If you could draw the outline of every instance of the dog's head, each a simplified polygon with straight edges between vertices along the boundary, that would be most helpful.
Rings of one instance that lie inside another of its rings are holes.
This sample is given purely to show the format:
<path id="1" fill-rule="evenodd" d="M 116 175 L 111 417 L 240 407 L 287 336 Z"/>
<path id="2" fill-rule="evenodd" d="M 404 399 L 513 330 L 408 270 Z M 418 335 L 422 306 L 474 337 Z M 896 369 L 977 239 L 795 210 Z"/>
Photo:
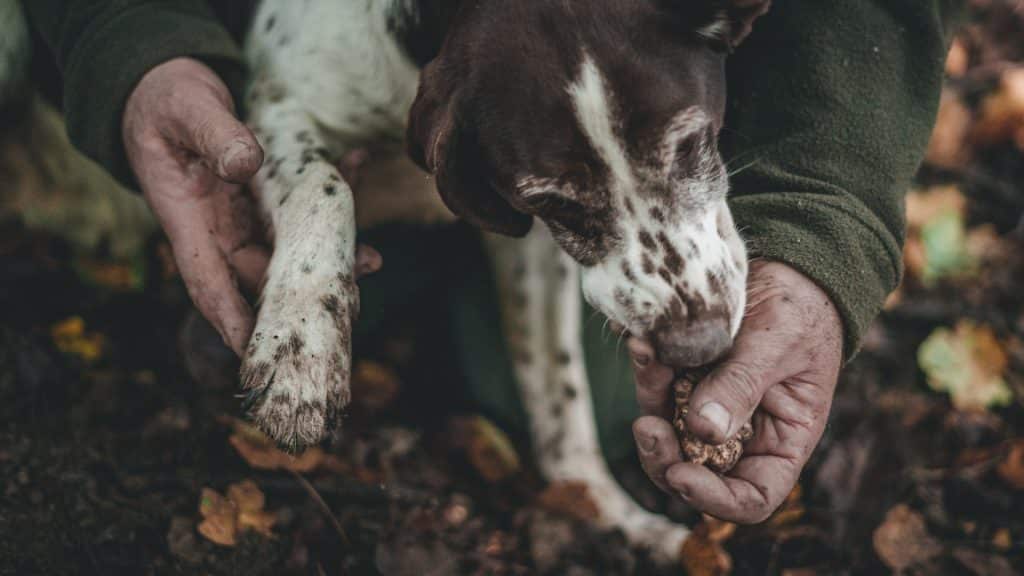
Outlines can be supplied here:
<path id="1" fill-rule="evenodd" d="M 589 0 L 585 2 L 464 0 L 439 54 L 423 71 L 419 93 L 411 111 L 408 142 L 413 159 L 435 175 L 442 198 L 456 214 L 485 229 L 509 235 L 524 235 L 536 216 L 547 224 L 561 246 L 581 264 L 585 298 L 596 308 L 634 334 L 652 338 L 662 361 L 677 367 L 702 365 L 718 357 L 731 345 L 745 307 L 746 255 L 726 203 L 728 177 L 717 147 L 717 135 L 723 121 L 725 97 L 724 57 L 748 34 L 753 20 L 767 9 L 771 0 Z"/>

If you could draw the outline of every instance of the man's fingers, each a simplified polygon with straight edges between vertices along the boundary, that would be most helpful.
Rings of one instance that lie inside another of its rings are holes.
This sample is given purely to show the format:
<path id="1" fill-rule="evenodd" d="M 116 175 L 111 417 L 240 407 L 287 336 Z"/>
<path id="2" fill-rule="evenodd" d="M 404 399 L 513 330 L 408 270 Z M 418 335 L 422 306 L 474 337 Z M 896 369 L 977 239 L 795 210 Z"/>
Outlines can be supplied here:
<path id="1" fill-rule="evenodd" d="M 252 310 L 240 293 L 209 219 L 210 198 L 194 198 L 178 199 L 168 194 L 153 193 L 147 196 L 154 211 L 158 215 L 172 245 L 177 265 L 193 302 L 200 311 L 221 334 L 225 341 L 236 353 L 241 354 L 252 330 L 254 320 Z"/>
<path id="2" fill-rule="evenodd" d="M 228 257 L 230 265 L 235 272 L 240 287 L 250 296 L 257 296 L 270 261 L 271 253 L 269 249 L 260 245 L 252 244 L 243 246 L 231 253 Z"/>
<path id="3" fill-rule="evenodd" d="M 677 437 L 671 424 L 665 420 L 654 416 L 646 416 L 637 420 L 633 426 L 633 432 L 641 465 L 647 475 L 658 487 L 667 492 L 672 491 L 666 480 L 665 474 L 670 467 L 681 462 L 680 450 Z"/>
<path id="4" fill-rule="evenodd" d="M 656 361 L 655 351 L 649 342 L 632 337 L 627 341 L 627 347 L 631 356 L 636 380 L 636 395 L 641 414 L 661 417 L 665 419 L 671 418 L 672 413 L 670 388 L 673 380 L 674 374 L 672 369 Z"/>
<path id="5" fill-rule="evenodd" d="M 215 104 L 197 109 L 195 113 L 201 116 L 188 123 L 188 129 L 195 152 L 203 158 L 206 165 L 224 180 L 245 185 L 256 174 L 263 162 L 263 151 L 252 132 L 236 118 L 232 111 L 226 107 Z"/>
<path id="6" fill-rule="evenodd" d="M 758 369 L 755 365 L 765 365 L 760 362 L 755 363 L 745 352 L 756 353 L 749 349 L 738 349 L 735 355 L 718 367 L 696 386 L 690 401 L 691 408 L 686 420 L 687 428 L 707 443 L 720 444 L 735 435 L 743 424 L 748 421 L 769 387 L 775 383 L 773 371 Z"/>
<path id="7" fill-rule="evenodd" d="M 718 475 L 703 466 L 687 463 L 674 464 L 666 473 L 666 479 L 671 491 L 679 495 L 683 500 L 703 512 L 724 520 L 747 524 L 760 522 L 766 519 L 778 508 L 795 484 L 800 468 L 792 466 L 787 460 L 772 456 L 749 456 L 742 459 L 729 476 Z"/>

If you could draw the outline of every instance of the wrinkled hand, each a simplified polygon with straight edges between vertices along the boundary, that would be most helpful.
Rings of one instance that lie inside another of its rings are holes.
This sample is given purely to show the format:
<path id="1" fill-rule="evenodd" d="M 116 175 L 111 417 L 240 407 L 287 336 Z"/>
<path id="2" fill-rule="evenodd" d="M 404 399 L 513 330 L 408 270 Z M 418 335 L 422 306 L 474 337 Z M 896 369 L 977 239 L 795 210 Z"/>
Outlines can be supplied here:
<path id="1" fill-rule="evenodd" d="M 243 350 L 252 329 L 255 316 L 239 289 L 239 283 L 254 291 L 268 265 L 269 251 L 258 242 L 260 228 L 252 200 L 241 186 L 252 178 L 263 163 L 263 151 L 249 129 L 236 118 L 231 93 L 214 72 L 196 60 L 180 58 L 158 65 L 145 75 L 127 100 L 121 129 L 127 156 L 145 197 L 171 242 L 175 259 L 193 302 L 237 354 Z"/>
<path id="2" fill-rule="evenodd" d="M 766 519 L 786 498 L 824 431 L 841 365 L 843 340 L 841 320 L 829 298 L 811 280 L 784 264 L 773 262 L 752 263 L 748 286 L 748 311 L 729 357 L 695 388 L 686 425 L 702 440 L 719 445 L 753 415 L 754 438 L 746 444 L 743 457 L 734 469 L 722 477 L 703 467 L 681 461 L 678 440 L 671 423 L 673 370 L 656 362 L 654 352 L 649 343 L 633 338 L 628 345 L 634 361 L 638 401 L 643 415 L 633 427 L 642 466 L 650 478 L 663 490 L 677 496 L 699 510 L 721 519 L 750 524 Z"/>
<path id="3" fill-rule="evenodd" d="M 153 68 L 142 79 L 127 100 L 122 126 L 122 136 L 127 156 L 147 200 L 170 241 L 178 267 L 193 303 L 240 357 L 254 327 L 254 313 L 240 290 L 255 294 L 269 264 L 270 252 L 263 242 L 263 230 L 253 198 L 244 186 L 253 178 L 263 163 L 263 151 L 252 132 L 237 119 L 229 90 L 210 68 L 195 60 L 180 57 Z M 356 261 L 356 277 L 376 271 L 381 265 L 380 255 L 371 249 L 360 245 Z M 366 155 L 358 152 L 347 156 L 340 167 L 344 176 L 354 188 L 355 171 Z"/>

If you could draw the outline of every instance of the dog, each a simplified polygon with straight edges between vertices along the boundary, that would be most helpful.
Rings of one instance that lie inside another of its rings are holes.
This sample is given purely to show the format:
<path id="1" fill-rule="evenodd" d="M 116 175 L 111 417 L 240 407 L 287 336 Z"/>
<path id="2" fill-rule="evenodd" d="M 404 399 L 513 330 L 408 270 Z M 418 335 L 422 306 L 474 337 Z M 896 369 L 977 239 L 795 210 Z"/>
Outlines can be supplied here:
<path id="1" fill-rule="evenodd" d="M 351 328 L 360 306 L 354 277 L 357 219 L 363 205 L 415 206 L 414 216 L 443 219 L 453 214 L 483 229 L 498 281 L 504 322 L 540 471 L 550 481 L 583 480 L 600 510 L 599 524 L 622 529 L 630 541 L 665 559 L 676 558 L 688 529 L 642 509 L 616 484 L 603 459 L 597 437 L 581 343 L 581 297 L 623 330 L 652 340 L 660 361 L 679 369 L 707 364 L 727 352 L 744 314 L 747 257 L 727 204 L 728 176 L 715 142 L 725 114 L 725 56 L 744 39 L 771 0 L 614 0 L 509 2 L 498 0 L 364 0 L 359 2 L 262 0 L 244 48 L 253 76 L 246 98 L 247 120 L 267 154 L 253 187 L 272 229 L 275 248 L 261 296 L 257 323 L 242 362 L 241 380 L 254 423 L 283 445 L 296 449 L 321 441 L 349 402 Z M 338 160 L 356 149 L 369 149 L 376 160 L 356 195 L 338 171 Z"/>

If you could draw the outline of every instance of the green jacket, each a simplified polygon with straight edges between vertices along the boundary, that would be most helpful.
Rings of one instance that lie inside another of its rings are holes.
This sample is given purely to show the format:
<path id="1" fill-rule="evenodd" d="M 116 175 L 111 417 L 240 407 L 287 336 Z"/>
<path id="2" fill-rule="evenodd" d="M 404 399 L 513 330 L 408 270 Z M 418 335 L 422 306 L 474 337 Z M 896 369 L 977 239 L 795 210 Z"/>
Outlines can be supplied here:
<path id="1" fill-rule="evenodd" d="M 752 255 L 786 262 L 816 281 L 832 297 L 844 320 L 846 357 L 853 355 L 862 336 L 901 277 L 901 247 L 904 236 L 903 197 L 920 162 L 936 115 L 947 45 L 965 2 L 952 0 L 778 0 L 729 62 L 729 107 L 720 146 L 734 170 L 731 207 Z M 219 72 L 238 98 L 245 73 L 237 43 L 254 2 L 231 0 L 34 0 L 26 3 L 31 21 L 52 49 L 64 78 L 64 109 L 72 141 L 129 186 L 134 183 L 120 141 L 120 119 L 125 100 L 141 76 L 154 65 L 180 55 L 202 60 Z M 487 373 L 486 355 L 474 361 Z"/>

